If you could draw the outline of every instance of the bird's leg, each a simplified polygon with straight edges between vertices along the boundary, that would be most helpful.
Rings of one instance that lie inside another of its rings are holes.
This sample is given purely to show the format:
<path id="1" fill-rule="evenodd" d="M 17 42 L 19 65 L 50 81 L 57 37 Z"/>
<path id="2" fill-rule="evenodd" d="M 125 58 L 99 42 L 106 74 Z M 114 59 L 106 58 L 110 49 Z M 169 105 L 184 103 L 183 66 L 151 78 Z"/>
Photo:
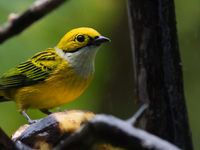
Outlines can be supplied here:
<path id="1" fill-rule="evenodd" d="M 41 112 L 48 115 L 52 114 L 52 112 L 51 112 L 47 109 L 40 109 Z"/>
<path id="2" fill-rule="evenodd" d="M 24 109 L 21 113 L 27 120 L 29 124 L 32 124 L 37 122 L 37 120 L 35 120 L 29 119 L 31 118 L 27 115 L 25 110 Z"/>

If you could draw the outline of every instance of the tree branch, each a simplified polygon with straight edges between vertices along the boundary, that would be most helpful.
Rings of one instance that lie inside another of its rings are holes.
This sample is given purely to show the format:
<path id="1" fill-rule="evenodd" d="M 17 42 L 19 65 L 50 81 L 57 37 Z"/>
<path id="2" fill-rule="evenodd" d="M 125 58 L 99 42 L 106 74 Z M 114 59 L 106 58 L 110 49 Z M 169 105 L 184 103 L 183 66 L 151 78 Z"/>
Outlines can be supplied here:
<path id="1" fill-rule="evenodd" d="M 27 10 L 22 14 L 16 17 L 10 21 L 6 23 L 2 26 L 0 28 L 0 43 L 2 43 L 9 38 L 20 33 L 26 28 L 41 18 L 46 15 L 64 2 L 67 0 L 37 0 L 30 9 Z"/>
<path id="2" fill-rule="evenodd" d="M 174 0 L 156 0 L 152 1 L 144 0 L 128 0 L 128 9 L 132 50 L 134 63 L 136 86 L 138 100 L 141 104 L 146 103 L 150 106 L 143 118 L 143 127 L 148 131 L 175 144 L 184 149 L 191 150 L 193 149 L 190 130 L 188 120 L 187 112 L 184 95 L 183 85 L 182 68 L 179 51 L 174 4 Z"/>
<path id="3" fill-rule="evenodd" d="M 87 124 L 79 131 L 74 134 L 70 137 L 64 140 L 62 140 L 54 150 L 62 150 L 67 149 L 72 150 L 77 149 L 86 150 L 91 149 L 91 146 L 95 143 L 104 142 L 109 143 L 114 146 L 124 148 L 128 150 L 138 149 L 143 150 L 180 150 L 179 148 L 174 145 L 173 145 L 166 141 L 143 130 L 133 127 L 131 123 L 126 121 L 121 120 L 113 116 L 103 115 L 97 115 Z"/>
<path id="4" fill-rule="evenodd" d="M 90 150 L 95 146 L 99 146 L 106 143 L 118 147 L 124 148 L 130 150 L 136 149 L 145 150 L 180 150 L 179 148 L 173 145 L 166 141 L 159 138 L 140 129 L 135 128 L 132 124 L 133 117 L 140 117 L 146 108 L 145 104 L 131 119 L 127 120 L 121 120 L 115 117 L 107 115 L 96 115 L 95 118 L 93 113 L 78 110 L 74 110 L 54 113 L 40 120 L 34 124 L 30 125 L 23 126 L 13 135 L 12 139 L 16 142 L 21 142 L 32 148 L 42 148 L 43 146 L 51 148 L 54 148 L 54 150 Z M 110 150 L 113 148 L 107 148 Z"/>

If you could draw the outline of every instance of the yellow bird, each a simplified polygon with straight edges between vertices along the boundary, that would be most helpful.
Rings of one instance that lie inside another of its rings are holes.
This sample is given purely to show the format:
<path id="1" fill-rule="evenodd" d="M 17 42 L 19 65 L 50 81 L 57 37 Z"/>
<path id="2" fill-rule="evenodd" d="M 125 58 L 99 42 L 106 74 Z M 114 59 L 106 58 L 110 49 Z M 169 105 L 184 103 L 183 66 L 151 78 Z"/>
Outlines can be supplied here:
<path id="1" fill-rule="evenodd" d="M 9 101 L 13 100 L 15 102 L 18 109 L 28 121 L 30 123 L 34 123 L 34 121 L 30 119 L 26 112 L 27 109 L 40 109 L 44 113 L 49 114 L 48 108 L 49 109 L 60 106 L 74 100 L 81 95 L 88 86 L 93 76 L 94 72 L 94 60 L 97 52 L 99 48 L 102 43 L 110 41 L 107 37 L 101 36 L 95 29 L 83 27 L 74 29 L 65 34 L 56 47 L 47 49 L 43 51 L 36 54 L 25 62 L 10 70 L 6 73 L 0 78 L 0 102 Z"/>

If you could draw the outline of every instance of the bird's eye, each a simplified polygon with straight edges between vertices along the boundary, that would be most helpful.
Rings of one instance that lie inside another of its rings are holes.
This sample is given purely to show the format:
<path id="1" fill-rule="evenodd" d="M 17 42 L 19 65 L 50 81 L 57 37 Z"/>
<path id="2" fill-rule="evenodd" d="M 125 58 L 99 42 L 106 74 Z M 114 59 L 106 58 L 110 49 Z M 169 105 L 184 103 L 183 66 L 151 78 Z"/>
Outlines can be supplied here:
<path id="1" fill-rule="evenodd" d="M 85 39 L 86 38 L 82 35 L 78 35 L 77 38 L 77 39 L 79 42 L 83 42 Z"/>

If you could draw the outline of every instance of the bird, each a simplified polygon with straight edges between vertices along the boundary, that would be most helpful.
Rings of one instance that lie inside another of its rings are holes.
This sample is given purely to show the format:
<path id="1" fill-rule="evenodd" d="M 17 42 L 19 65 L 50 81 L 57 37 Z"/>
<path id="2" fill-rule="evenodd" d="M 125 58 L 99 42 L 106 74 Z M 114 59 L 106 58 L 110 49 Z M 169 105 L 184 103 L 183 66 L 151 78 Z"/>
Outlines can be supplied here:
<path id="1" fill-rule="evenodd" d="M 42 112 L 46 114 L 50 114 L 49 109 L 63 105 L 68 103 L 76 99 L 85 91 L 92 79 L 94 75 L 95 68 L 94 63 L 96 54 L 98 50 L 102 43 L 108 42 L 111 40 L 106 37 L 101 35 L 99 32 L 92 28 L 86 27 L 79 27 L 71 30 L 65 34 L 54 48 L 49 48 L 37 53 L 30 58 L 24 62 L 9 70 L 0 77 L 0 102 L 15 101 L 17 109 L 27 120 L 30 125 L 36 121 L 32 119 L 27 115 L 26 111 L 29 109 L 38 109 Z"/>

